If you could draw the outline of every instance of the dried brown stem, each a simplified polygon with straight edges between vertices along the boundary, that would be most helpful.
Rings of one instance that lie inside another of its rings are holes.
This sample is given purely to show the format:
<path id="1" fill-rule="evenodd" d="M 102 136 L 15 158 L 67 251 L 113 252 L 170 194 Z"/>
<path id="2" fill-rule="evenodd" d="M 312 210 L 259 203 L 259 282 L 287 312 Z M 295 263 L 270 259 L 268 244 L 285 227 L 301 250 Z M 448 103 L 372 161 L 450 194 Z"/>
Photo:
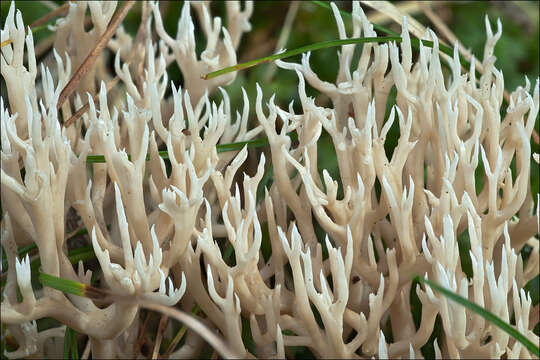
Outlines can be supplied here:
<path id="1" fill-rule="evenodd" d="M 189 314 L 174 308 L 159 304 L 143 301 L 145 302 L 139 302 L 139 305 L 144 308 L 160 312 L 183 323 L 189 328 L 196 332 L 224 358 L 241 358 L 241 356 L 232 351 L 224 339 L 219 337 L 202 322 Z"/>
<path id="2" fill-rule="evenodd" d="M 82 115 L 88 111 L 89 107 L 89 102 L 88 102 L 83 106 L 65 122 L 63 126 L 67 128 L 68 127 L 81 117 Z M 120 80 L 118 76 L 114 76 L 116 77 L 111 80 L 106 85 L 107 92 L 115 86 L 118 82 Z M 99 96 L 99 92 L 93 96 L 93 101 L 95 102 Z"/>
<path id="3" fill-rule="evenodd" d="M 431 9 L 432 3 L 431 1 L 427 2 L 421 2 L 420 4 L 423 11 L 426 16 L 434 26 L 440 34 L 444 36 L 448 40 L 449 44 L 453 44 L 457 42 L 457 37 L 453 33 L 446 25 L 442 19 Z M 458 42 L 458 47 L 460 52 L 469 63 L 472 59 L 472 54 L 461 44 L 463 43 Z"/>
<path id="4" fill-rule="evenodd" d="M 142 326 L 139 330 L 139 334 L 135 347 L 134 355 L 135 357 L 140 353 L 144 340 L 144 336 L 146 329 L 148 326 L 149 322 L 152 312 L 147 312 L 145 319 Z"/>
<path id="5" fill-rule="evenodd" d="M 164 314 L 161 317 L 158 328 L 156 338 L 152 355 L 151 359 L 158 359 L 159 351 L 163 337 L 163 333 L 167 324 L 168 320 L 168 316 Z"/>
<path id="6" fill-rule="evenodd" d="M 138 29 L 129 54 L 128 57 L 133 64 L 133 68 L 138 78 L 142 78 L 144 70 L 144 60 L 146 52 L 145 46 L 147 37 L 147 24 L 150 14 L 150 4 L 147 2 L 141 2 L 141 22 Z M 138 83 L 137 86 L 139 91 L 141 91 L 141 84 Z M 130 59 L 134 59 L 133 61 Z"/>
<path id="7" fill-rule="evenodd" d="M 107 29 L 94 47 L 69 81 L 60 94 L 57 105 L 57 109 L 60 109 L 63 104 L 66 100 L 73 92 L 77 87 L 82 78 L 86 75 L 104 49 L 131 8 L 136 3 L 133 1 L 126 1 L 122 7 L 113 17 Z"/>
<path id="8" fill-rule="evenodd" d="M 540 145 L 540 139 L 539 134 L 535 131 L 537 130 L 533 128 L 532 135 L 533 139 L 536 143 Z"/>

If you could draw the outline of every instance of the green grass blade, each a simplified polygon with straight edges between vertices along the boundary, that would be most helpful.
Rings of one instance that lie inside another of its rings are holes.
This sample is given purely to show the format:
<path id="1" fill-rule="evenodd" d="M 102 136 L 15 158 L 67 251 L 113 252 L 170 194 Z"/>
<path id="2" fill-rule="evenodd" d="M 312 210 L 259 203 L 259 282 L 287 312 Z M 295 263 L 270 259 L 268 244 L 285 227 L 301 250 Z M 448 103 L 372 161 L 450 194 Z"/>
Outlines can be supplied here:
<path id="1" fill-rule="evenodd" d="M 77 334 L 74 330 L 70 328 L 71 338 L 71 359 L 76 360 L 80 359 L 79 358 L 78 351 L 78 347 Z"/>
<path id="2" fill-rule="evenodd" d="M 68 257 L 69 261 L 73 264 L 77 264 L 80 260 L 85 261 L 96 258 L 94 251 L 92 246 L 86 246 L 84 247 L 78 248 L 73 250 L 69 252 Z"/>
<path id="3" fill-rule="evenodd" d="M 255 139 L 226 144 L 220 144 L 216 145 L 216 149 L 218 153 L 241 150 L 244 146 L 248 146 L 248 148 L 255 148 L 267 146 L 269 144 L 268 139 L 265 137 L 261 138 Z M 86 159 L 86 163 L 102 163 L 106 162 L 105 156 L 101 155 L 88 155 Z M 159 151 L 158 153 L 161 158 L 166 159 L 170 158 L 167 151 Z M 296 140 L 298 136 L 296 132 L 290 132 L 288 135 L 292 141 Z M 145 160 L 149 161 L 151 156 L 147 155 Z M 128 153 L 128 159 L 131 160 L 131 157 Z"/>
<path id="4" fill-rule="evenodd" d="M 261 138 L 252 140 L 226 144 L 220 144 L 216 146 L 216 149 L 218 153 L 231 151 L 241 150 L 246 145 L 251 148 L 256 148 L 266 146 L 268 145 L 268 141 L 267 138 Z"/>
<path id="5" fill-rule="evenodd" d="M 518 341 L 537 357 L 540 357 L 540 348 L 534 344 L 525 336 L 515 329 L 515 328 L 498 317 L 480 306 L 449 290 L 431 281 L 418 276 L 415 278 L 420 282 L 428 285 L 448 298 L 461 305 L 473 312 L 481 316 L 511 336 L 517 341 Z"/>
<path id="6" fill-rule="evenodd" d="M 68 253 L 68 257 L 69 261 L 73 264 L 77 264 L 80 260 L 85 261 L 96 258 L 94 251 L 92 246 L 87 246 L 79 248 L 73 250 Z M 41 259 L 38 257 L 31 261 L 30 265 L 32 274 L 34 274 L 38 270 L 41 265 Z M 5 286 L 5 272 L 2 276 L 2 280 L 0 284 L 1 288 Z M 19 251 L 21 252 L 24 248 L 21 248 Z M 3 269 L 7 269 L 4 266 Z M 28 246 L 29 248 L 33 246 Z"/>
<path id="7" fill-rule="evenodd" d="M 306 52 L 351 44 L 366 43 L 376 43 L 394 41 L 401 42 L 402 38 L 396 33 L 388 29 L 373 24 L 374 28 L 383 32 L 393 34 L 392 36 L 380 37 L 375 37 L 353 38 L 348 39 L 324 41 L 308 45 L 295 49 L 276 54 L 271 55 L 221 69 L 202 76 L 202 79 L 207 80 L 232 72 L 242 70 L 265 63 L 290 57 Z M 453 48 L 439 43 L 439 50 L 449 56 L 453 56 Z M 410 37 L 411 44 L 415 49 L 419 49 L 420 45 L 420 40 L 414 37 Z M 422 45 L 433 48 L 433 41 L 422 40 Z M 469 62 L 460 55 L 459 56 L 460 60 L 466 67 L 470 66 Z M 316 1 L 317 5 L 327 8 L 331 8 L 322 2 Z M 341 13 L 351 14 L 344 11 L 340 10 Z M 445 62 L 443 65 L 447 65 Z"/>
<path id="8" fill-rule="evenodd" d="M 70 328 L 66 326 L 65 334 L 64 339 L 64 350 L 63 359 L 69 359 L 69 353 L 70 339 L 71 335 L 69 329 L 70 331 Z"/>
<path id="9" fill-rule="evenodd" d="M 301 54 L 310 51 L 312 51 L 351 44 L 368 43 L 376 43 L 392 41 L 401 41 L 401 38 L 397 36 L 389 36 L 387 37 L 372 37 L 354 38 L 338 40 L 333 40 L 320 42 L 308 45 L 295 49 L 264 57 L 228 67 L 203 75 L 202 78 L 206 80 L 228 73 L 249 68 L 260 64 L 286 58 Z"/>
<path id="10" fill-rule="evenodd" d="M 105 290 L 84 284 L 84 283 L 58 277 L 45 273 L 40 269 L 38 279 L 42 285 L 70 294 L 95 299 L 102 299 L 110 294 Z"/>
<path id="11" fill-rule="evenodd" d="M 310 51 L 312 51 L 351 44 L 368 43 L 378 43 L 394 41 L 399 43 L 403 39 L 399 36 L 386 36 L 384 37 L 372 37 L 354 38 L 338 40 L 332 40 L 319 42 L 288 51 L 260 58 L 239 64 L 231 66 L 203 75 L 202 78 L 206 80 L 213 78 L 232 72 L 245 69 L 259 65 L 263 63 L 269 62 L 286 58 L 301 54 Z M 453 50 L 451 47 L 439 44 L 439 50 L 448 55 L 453 57 Z M 413 37 L 410 40 L 411 44 L 415 49 L 419 49 L 420 45 L 420 40 Z M 421 40 L 423 45 L 432 48 L 434 44 L 433 41 Z M 460 61 L 466 65 L 464 66 L 469 66 L 469 63 L 459 54 Z"/>
<path id="12" fill-rule="evenodd" d="M 78 360 L 78 352 L 77 335 L 75 331 L 71 328 L 66 326 L 66 330 L 64 340 L 64 359 L 71 359 Z M 70 353 L 71 351 L 71 355 L 70 357 Z"/>
<path id="13" fill-rule="evenodd" d="M 103 155 L 87 155 L 86 159 L 86 163 L 104 163 L 105 161 L 105 159 Z"/>
<path id="14" fill-rule="evenodd" d="M 400 34 L 389 29 L 383 26 L 372 23 L 374 29 L 391 36 L 396 36 L 400 37 Z M 453 48 L 439 43 L 439 50 L 444 53 L 452 57 L 453 57 Z M 411 42 L 411 46 L 416 50 L 419 50 L 420 46 L 420 40 L 413 36 L 410 38 Z M 311 2 L 319 6 L 332 11 L 330 5 L 326 2 L 322 1 L 312 0 Z M 470 69 L 470 62 L 468 61 L 460 54 L 459 57 L 461 63 L 466 69 Z M 339 9 L 340 13 L 348 18 L 352 18 L 352 14 L 344 10 Z M 422 40 L 422 44 L 431 48 L 433 47 L 433 42 L 429 41 Z M 475 71 L 477 78 L 480 78 L 481 74 L 477 70 Z M 442 65 L 448 68 L 448 64 L 443 61 Z"/>
<path id="15" fill-rule="evenodd" d="M 40 271 L 39 274 L 39 280 L 42 284 L 44 286 L 50 287 L 63 292 L 66 293 L 84 297 L 87 297 L 86 293 L 87 291 L 86 289 L 88 286 L 82 283 L 70 280 L 57 277 Z"/>
<path id="16" fill-rule="evenodd" d="M 52 22 L 49 22 L 39 26 L 37 26 L 31 29 L 33 34 L 35 34 L 41 31 L 46 30 L 50 32 L 52 31 L 49 29 L 49 25 L 50 25 L 54 22 L 50 21 Z"/>

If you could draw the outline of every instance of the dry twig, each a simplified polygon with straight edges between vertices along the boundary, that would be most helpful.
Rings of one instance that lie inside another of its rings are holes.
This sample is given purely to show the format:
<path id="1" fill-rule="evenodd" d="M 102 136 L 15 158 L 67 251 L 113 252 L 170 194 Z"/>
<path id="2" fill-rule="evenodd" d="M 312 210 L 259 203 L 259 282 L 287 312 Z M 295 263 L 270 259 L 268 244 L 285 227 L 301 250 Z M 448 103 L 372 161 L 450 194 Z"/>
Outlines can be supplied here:
<path id="1" fill-rule="evenodd" d="M 148 311 L 146 315 L 145 319 L 141 328 L 139 329 L 139 333 L 137 341 L 135 345 L 135 349 L 134 354 L 135 357 L 138 356 L 141 350 L 142 346 L 144 342 L 144 335 L 149 324 L 149 322 L 152 312 Z"/>
<path id="2" fill-rule="evenodd" d="M 156 338 L 152 355 L 151 359 L 158 359 L 159 351 L 163 337 L 163 333 L 167 324 L 168 320 L 168 316 L 164 314 L 161 317 L 158 328 Z"/>
<path id="3" fill-rule="evenodd" d="M 65 101 L 73 92 L 77 87 L 82 78 L 87 74 L 90 69 L 102 52 L 131 8 L 136 3 L 133 1 L 126 1 L 120 10 L 115 14 L 110 23 L 109 26 L 102 36 L 72 77 L 60 94 L 57 105 L 57 109 L 60 109 Z"/>
<path id="4" fill-rule="evenodd" d="M 73 114 L 67 121 L 66 120 L 63 126 L 67 128 L 83 115 L 83 114 L 87 112 L 89 108 L 89 101 Z M 107 92 L 108 92 L 117 84 L 120 79 L 117 75 L 112 80 L 107 83 L 106 86 Z M 93 101 L 95 102 L 98 98 L 99 97 L 99 93 L 98 93 L 93 96 Z"/>
<path id="5" fill-rule="evenodd" d="M 285 48 L 288 39 L 298 10 L 300 5 L 300 1 L 291 1 L 285 18 L 281 32 L 274 51 L 276 53 L 283 48 Z M 277 67 L 275 63 L 271 63 L 266 72 L 265 77 L 265 81 L 270 82 L 272 78 L 276 71 Z"/>
<path id="6" fill-rule="evenodd" d="M 233 351 L 225 341 L 225 340 L 219 337 L 202 322 L 189 314 L 172 307 L 146 301 L 141 301 L 137 304 L 147 309 L 157 311 L 181 322 L 198 334 L 224 358 L 241 358 L 241 356 Z"/>

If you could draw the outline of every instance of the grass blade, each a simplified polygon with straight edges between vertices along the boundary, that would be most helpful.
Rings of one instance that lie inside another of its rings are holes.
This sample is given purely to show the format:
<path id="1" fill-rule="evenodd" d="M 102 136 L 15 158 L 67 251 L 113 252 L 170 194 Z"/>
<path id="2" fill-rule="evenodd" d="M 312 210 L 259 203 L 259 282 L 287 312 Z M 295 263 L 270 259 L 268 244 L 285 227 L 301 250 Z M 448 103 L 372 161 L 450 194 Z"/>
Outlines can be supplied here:
<path id="1" fill-rule="evenodd" d="M 64 340 L 64 359 L 72 359 L 77 360 L 79 359 L 78 352 L 77 335 L 75 331 L 71 328 L 66 326 L 66 330 Z M 70 357 L 70 353 L 71 351 L 71 355 Z"/>
<path id="2" fill-rule="evenodd" d="M 381 26 L 373 24 L 374 28 L 392 36 L 378 37 L 369 37 L 324 41 L 308 45 L 295 49 L 276 54 L 271 55 L 221 69 L 201 76 L 202 79 L 207 80 L 232 72 L 247 69 L 265 63 L 290 57 L 306 52 L 351 44 L 368 43 L 377 43 L 393 41 L 401 42 L 402 38 L 396 33 Z M 453 57 L 453 48 L 439 43 L 439 50 L 449 56 Z M 414 37 L 410 37 L 411 44 L 415 49 L 419 49 L 420 45 L 420 40 Z M 422 40 L 422 45 L 433 48 L 433 41 Z M 463 56 L 459 55 L 460 61 L 467 66 L 471 65 Z M 314 1 L 315 4 L 325 8 L 331 7 L 320 1 Z M 340 12 L 352 16 L 350 13 L 340 10 Z"/>
<path id="3" fill-rule="evenodd" d="M 113 295 L 108 291 L 78 282 L 58 277 L 44 273 L 40 269 L 39 280 L 44 285 L 66 293 L 90 298 L 103 300 L 105 299 L 119 302 L 134 303 L 147 309 L 157 311 L 167 316 L 183 323 L 197 333 L 209 344 L 224 358 L 242 358 L 233 351 L 223 339 L 219 337 L 203 323 L 195 317 L 175 308 L 156 303 L 145 301 L 139 298 L 132 296 Z"/>
<path id="4" fill-rule="evenodd" d="M 96 258 L 94 251 L 92 246 L 85 246 L 71 251 L 68 253 L 68 257 L 69 261 L 73 264 L 77 264 L 80 260 L 85 261 Z M 31 261 L 31 271 L 34 273 L 41 265 L 41 259 L 38 257 Z"/>
<path id="5" fill-rule="evenodd" d="M 401 38 L 397 36 L 390 36 L 386 37 L 371 37 L 355 38 L 339 40 L 333 40 L 320 42 L 308 45 L 295 49 L 264 57 L 224 68 L 207 74 L 202 76 L 202 79 L 206 80 L 232 72 L 245 69 L 265 63 L 294 56 L 300 54 L 311 51 L 334 47 L 351 44 L 366 43 L 376 43 L 392 41 L 401 41 Z"/>
<path id="6" fill-rule="evenodd" d="M 80 359 L 79 358 L 78 351 L 78 347 L 77 334 L 74 330 L 70 328 L 71 338 L 71 359 L 76 360 Z"/>
<path id="7" fill-rule="evenodd" d="M 378 43 L 394 41 L 397 42 L 402 42 L 402 37 L 395 35 L 397 36 L 374 37 L 352 38 L 348 39 L 324 41 L 308 45 L 295 49 L 264 57 L 224 68 L 201 76 L 201 78 L 207 80 L 213 78 L 232 72 L 242 70 L 265 63 L 290 57 L 310 51 L 312 51 L 351 44 L 368 43 Z M 415 49 L 419 49 L 421 40 L 423 45 L 428 47 L 433 48 L 433 41 L 422 40 L 412 37 L 410 39 L 411 44 Z M 450 56 L 453 56 L 453 49 L 448 46 L 439 43 L 439 50 L 444 53 Z M 460 55 L 459 56 L 461 62 L 468 66 L 469 66 L 469 62 Z"/>
<path id="8" fill-rule="evenodd" d="M 68 253 L 68 257 L 69 261 L 73 264 L 77 264 L 80 260 L 85 261 L 96 258 L 94 251 L 92 246 L 85 246 L 73 250 Z M 36 257 L 31 260 L 30 266 L 31 268 L 31 273 L 34 274 L 40 268 L 41 264 L 41 259 L 38 257 Z M 37 247 L 34 244 L 29 246 L 25 247 L 19 249 L 19 258 L 23 258 L 28 252 Z M 0 287 L 4 287 L 7 276 L 7 271 L 0 275 Z M 2 268 L 6 269 L 8 264 L 7 259 L 2 258 Z"/>
<path id="9" fill-rule="evenodd" d="M 49 274 L 45 273 L 40 269 L 38 279 L 42 285 L 70 294 L 93 299 L 100 299 L 109 298 L 112 296 L 108 291 L 98 288 L 79 282 L 54 276 Z"/>
<path id="10" fill-rule="evenodd" d="M 167 324 L 168 320 L 168 316 L 164 314 L 163 314 L 159 322 L 156 339 L 155 341 L 151 359 L 158 359 L 159 353 L 159 352 L 163 338 L 163 333 Z"/>
<path id="11" fill-rule="evenodd" d="M 417 281 L 428 285 L 448 298 L 465 307 L 469 310 L 481 316 L 511 336 L 517 341 L 518 341 L 537 357 L 540 357 L 540 348 L 534 344 L 525 336 L 515 329 L 515 328 L 498 317 L 480 306 L 449 290 L 431 281 L 418 276 L 416 278 Z"/>
<path id="12" fill-rule="evenodd" d="M 43 286 L 47 286 L 66 293 L 84 297 L 87 297 L 86 293 L 86 289 L 88 286 L 82 283 L 66 279 L 61 278 L 45 273 L 40 270 L 39 275 L 39 280 Z"/>
<path id="13" fill-rule="evenodd" d="M 255 148 L 267 146 L 269 144 L 267 138 L 260 138 L 256 139 L 226 144 L 220 144 L 216 145 L 216 149 L 218 153 L 241 150 L 246 144 L 250 148 Z M 86 159 L 86 163 L 102 163 L 106 162 L 104 155 L 88 155 Z M 164 159 L 169 159 L 168 152 L 164 150 L 158 152 L 160 157 Z M 296 140 L 298 135 L 294 132 L 290 132 L 288 135 L 292 141 Z M 146 157 L 146 161 L 150 161 L 150 157 L 148 154 Z M 131 160 L 130 154 L 128 154 L 128 159 Z"/>
<path id="14" fill-rule="evenodd" d="M 70 328 L 66 326 L 65 334 L 64 339 L 64 350 L 63 359 L 69 359 L 69 355 L 70 337 Z"/>

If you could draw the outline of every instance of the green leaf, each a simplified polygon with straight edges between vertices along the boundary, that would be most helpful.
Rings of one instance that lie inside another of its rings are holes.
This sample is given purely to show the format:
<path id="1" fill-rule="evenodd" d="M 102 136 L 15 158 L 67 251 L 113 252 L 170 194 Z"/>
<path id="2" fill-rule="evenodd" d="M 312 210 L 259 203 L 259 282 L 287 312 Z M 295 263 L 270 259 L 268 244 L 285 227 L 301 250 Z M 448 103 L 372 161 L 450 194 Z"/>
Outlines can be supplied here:
<path id="1" fill-rule="evenodd" d="M 540 348 L 534 344 L 526 337 L 509 324 L 490 312 L 480 306 L 449 290 L 431 281 L 418 276 L 414 277 L 418 282 L 423 283 L 428 285 L 448 298 L 465 307 L 469 310 L 481 316 L 511 336 L 517 341 L 518 341 L 537 357 L 540 357 Z"/>

